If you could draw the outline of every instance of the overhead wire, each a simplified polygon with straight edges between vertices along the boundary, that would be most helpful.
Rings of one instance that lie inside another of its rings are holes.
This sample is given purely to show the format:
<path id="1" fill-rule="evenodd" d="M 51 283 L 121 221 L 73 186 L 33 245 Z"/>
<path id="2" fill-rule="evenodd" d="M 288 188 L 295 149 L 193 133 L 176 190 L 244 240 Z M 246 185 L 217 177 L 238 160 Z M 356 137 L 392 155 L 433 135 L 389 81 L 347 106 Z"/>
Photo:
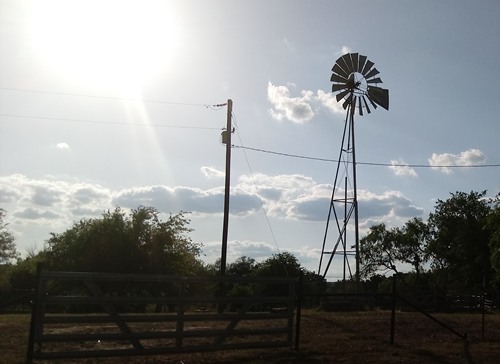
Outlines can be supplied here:
<path id="1" fill-rule="evenodd" d="M 155 100 L 131 98 L 107 96 L 93 95 L 73 93 L 63 92 L 57 92 L 41 90 L 37 90 L 16 88 L 4 87 L 0 87 L 0 90 L 13 91 L 31 93 L 66 96 L 79 97 L 114 100 L 117 101 L 138 101 L 146 103 L 152 103 L 172 105 L 187 106 L 201 106 L 209 108 L 211 107 L 222 106 L 220 105 L 213 105 L 197 103 L 175 102 L 171 101 Z"/>
<path id="2" fill-rule="evenodd" d="M 41 94 L 56 95 L 114 100 L 123 101 L 138 101 L 146 103 L 153 103 L 170 105 L 191 106 L 200 106 L 214 110 L 218 110 L 226 106 L 226 103 L 212 104 L 191 103 L 155 100 L 145 100 L 132 98 L 92 95 L 63 92 L 57 92 L 7 87 L 0 87 L 0 90 L 11 91 L 36 93 Z M 192 129 L 218 130 L 221 128 L 213 127 L 174 125 L 133 123 L 127 123 L 108 121 L 102 121 L 82 119 L 21 115 L 16 114 L 0 113 L 0 116 L 16 118 L 25 118 L 47 120 L 65 121 L 87 123 L 133 126 L 145 126 L 167 128 Z M 440 165 L 418 164 L 391 163 L 369 162 L 364 162 L 356 161 L 357 165 L 392 167 L 427 168 L 499 168 L 500 164 L 482 164 L 460 165 Z M 334 163 L 340 162 L 334 159 L 325 158 L 302 155 L 280 152 L 264 149 L 249 147 L 241 145 L 232 145 L 232 148 L 248 150 L 287 157 Z M 348 164 L 353 161 L 342 161 Z"/>
<path id="3" fill-rule="evenodd" d="M 485 168 L 500 167 L 500 164 L 483 164 L 461 165 L 437 165 L 413 164 L 391 163 L 362 162 L 361 162 L 357 161 L 356 164 L 359 165 L 375 166 L 396 167 L 426 168 Z M 310 160 L 321 161 L 326 162 L 337 163 L 340 161 L 333 159 L 323 158 L 280 152 L 269 150 L 244 146 L 240 145 L 232 145 L 233 148 L 238 149 L 242 149 L 276 155 L 287 157 Z M 351 161 L 342 161 L 345 163 L 354 163 Z"/>
<path id="4" fill-rule="evenodd" d="M 247 155 L 243 148 L 244 159 L 245 158 L 249 171 L 251 175 L 255 190 L 257 191 L 257 197 L 259 200 L 264 213 L 265 218 L 272 237 L 273 241 L 279 254 L 281 251 L 278 245 L 276 237 L 273 229 L 266 209 L 260 195 L 256 180 Z M 243 144 L 241 136 L 238 129 L 239 129 L 236 118 L 234 112 L 232 112 L 232 119 L 234 123 L 236 133 L 241 144 Z M 288 277 L 288 272 L 286 267 L 284 264 L 283 266 Z"/>
<path id="5" fill-rule="evenodd" d="M 217 127 L 192 126 L 186 125 L 179 125 L 157 124 L 142 123 L 132 122 L 121 122 L 97 120 L 66 118 L 48 117 L 44 116 L 11 114 L 4 113 L 0 113 L 0 116 L 15 118 L 35 119 L 46 120 L 63 121 L 83 123 L 104 124 L 114 125 L 129 126 L 144 126 L 164 128 L 196 129 L 215 130 L 221 129 Z"/>

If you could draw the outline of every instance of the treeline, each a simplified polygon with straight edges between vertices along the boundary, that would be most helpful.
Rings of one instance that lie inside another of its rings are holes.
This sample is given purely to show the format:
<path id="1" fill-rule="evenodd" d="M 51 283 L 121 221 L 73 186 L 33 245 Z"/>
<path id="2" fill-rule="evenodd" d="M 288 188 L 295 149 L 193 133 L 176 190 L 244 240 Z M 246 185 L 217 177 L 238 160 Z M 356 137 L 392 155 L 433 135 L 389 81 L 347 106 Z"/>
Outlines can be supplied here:
<path id="1" fill-rule="evenodd" d="M 182 212 L 170 216 L 166 221 L 162 221 L 157 210 L 151 207 L 140 207 L 128 213 L 118 207 L 111 211 L 105 212 L 100 218 L 83 219 L 61 234 L 52 233 L 41 251 L 29 253 L 27 257 L 20 259 L 15 251 L 13 236 L 9 235 L 9 242 L 5 253 L 0 290 L 5 291 L 10 289 L 21 290 L 34 289 L 35 283 L 37 263 L 43 263 L 46 269 L 60 271 L 159 274 L 190 276 L 219 275 L 220 263 L 206 264 L 201 259 L 202 245 L 191 240 L 189 234 L 192 230 L 189 225 L 188 213 Z M 252 258 L 244 256 L 227 265 L 226 275 L 238 277 L 287 277 L 296 278 L 302 275 L 306 281 L 323 281 L 320 277 L 302 267 L 295 256 L 286 251 L 272 256 L 261 262 L 257 262 Z M 14 258 L 18 258 L 15 264 L 5 264 Z M 5 224 L 2 230 L 8 233 Z"/>
<path id="2" fill-rule="evenodd" d="M 486 191 L 465 193 L 461 192 L 452 193 L 450 199 L 437 201 L 434 211 L 430 213 L 427 221 L 417 218 L 410 219 L 401 227 L 388 228 L 385 224 L 379 224 L 371 227 L 368 234 L 361 239 L 360 246 L 361 272 L 366 286 L 376 290 L 387 290 L 390 285 L 385 277 L 396 273 L 402 282 L 401 287 L 412 293 L 429 294 L 436 296 L 449 297 L 482 295 L 486 293 L 489 297 L 499 300 L 500 293 L 500 195 L 493 199 L 486 198 Z"/>

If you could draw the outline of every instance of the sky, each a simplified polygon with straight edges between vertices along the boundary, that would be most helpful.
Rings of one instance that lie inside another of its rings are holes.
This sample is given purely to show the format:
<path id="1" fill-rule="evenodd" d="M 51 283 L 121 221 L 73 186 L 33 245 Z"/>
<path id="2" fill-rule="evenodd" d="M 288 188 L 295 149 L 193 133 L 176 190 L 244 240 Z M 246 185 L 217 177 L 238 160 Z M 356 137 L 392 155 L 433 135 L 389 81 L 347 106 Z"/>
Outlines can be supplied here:
<path id="1" fill-rule="evenodd" d="M 373 224 L 384 223 L 389 227 L 400 226 L 415 216 L 426 220 L 438 199 L 445 200 L 454 192 L 486 191 L 490 198 L 500 192 L 500 104 L 496 82 L 500 81 L 500 4 L 496 1 L 418 1 L 254 0 L 250 1 L 56 0 L 34 1 L 0 0 L 0 204 L 20 252 L 41 250 L 51 233 L 62 233 L 80 219 L 95 218 L 117 206 L 127 210 L 143 205 L 157 208 L 166 220 L 169 215 L 188 210 L 193 241 L 203 244 L 203 260 L 212 264 L 221 252 L 226 151 L 220 137 L 227 120 L 227 99 L 233 100 L 232 120 L 231 191 L 227 257 L 229 263 L 244 255 L 260 261 L 280 252 L 292 252 L 304 267 L 317 272 L 321 253 L 346 114 L 331 91 L 331 69 L 341 55 L 355 51 L 373 61 L 390 96 L 389 111 L 380 108 L 355 119 L 359 225 L 361 237 Z M 335 280 L 341 276 L 341 262 L 336 258 L 326 277 Z"/>

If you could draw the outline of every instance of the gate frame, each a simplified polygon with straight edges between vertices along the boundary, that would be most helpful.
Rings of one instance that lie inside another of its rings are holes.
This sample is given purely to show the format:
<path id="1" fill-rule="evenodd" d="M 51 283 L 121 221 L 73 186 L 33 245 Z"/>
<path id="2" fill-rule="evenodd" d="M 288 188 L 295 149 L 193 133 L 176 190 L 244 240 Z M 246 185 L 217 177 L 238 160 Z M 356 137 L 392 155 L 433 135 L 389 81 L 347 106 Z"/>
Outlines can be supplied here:
<path id="1" fill-rule="evenodd" d="M 28 364 L 35 360 L 68 358 L 87 358 L 188 353 L 224 350 L 287 347 L 298 347 L 300 321 L 300 308 L 296 309 L 299 301 L 300 280 L 288 278 L 193 277 L 162 275 L 47 271 L 40 264 L 37 268 L 37 285 L 31 318 L 27 356 Z M 231 297 L 219 294 L 203 296 L 190 296 L 186 290 L 187 285 L 194 283 L 211 284 L 218 288 L 231 283 L 247 284 L 256 283 L 265 285 L 274 284 L 288 286 L 287 296 L 235 296 Z M 176 295 L 139 297 L 110 296 L 103 295 L 96 282 L 150 282 L 158 284 L 171 282 L 180 286 Z M 43 352 L 43 344 L 51 342 L 97 342 L 98 340 L 127 341 L 134 348 L 101 350 L 55 351 Z M 44 333 L 45 324 L 75 324 L 79 323 L 114 323 L 119 327 L 120 333 L 50 334 Z M 176 312 L 167 314 L 121 314 L 116 309 L 116 304 L 176 304 Z M 82 296 L 53 295 L 48 292 L 47 283 L 52 280 L 65 281 L 80 281 L 85 285 L 90 295 Z M 104 314 L 92 315 L 64 314 L 52 315 L 46 312 L 47 306 L 60 304 L 97 305 L 102 306 Z M 134 332 L 127 323 L 136 323 L 151 322 L 175 323 L 175 330 L 167 332 Z M 224 329 L 206 330 L 186 330 L 185 322 L 229 322 Z M 239 322 L 258 321 L 284 321 L 284 325 L 272 328 L 256 328 L 236 329 Z M 201 303 L 217 305 L 217 312 L 186 312 L 186 306 L 198 305 Z M 175 340 L 171 345 L 145 348 L 140 340 L 166 339 Z M 189 338 L 212 338 L 212 344 L 192 345 L 185 345 L 184 340 Z M 281 309 L 261 312 L 247 312 L 254 303 Z M 223 312 L 233 302 L 242 307 L 235 313 Z M 251 341 L 230 343 L 226 342 L 234 336 L 243 337 Z M 276 340 L 256 340 L 263 335 Z"/>

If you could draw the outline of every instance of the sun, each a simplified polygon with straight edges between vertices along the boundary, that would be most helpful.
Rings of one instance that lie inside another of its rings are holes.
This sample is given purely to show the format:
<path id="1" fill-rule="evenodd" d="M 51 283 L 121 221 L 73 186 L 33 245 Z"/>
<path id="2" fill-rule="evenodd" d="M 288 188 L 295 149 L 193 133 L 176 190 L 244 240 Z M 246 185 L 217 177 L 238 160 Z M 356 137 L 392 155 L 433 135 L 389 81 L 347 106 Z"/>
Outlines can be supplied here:
<path id="1" fill-rule="evenodd" d="M 122 90 L 139 86 L 166 72 L 171 65 L 179 45 L 179 23 L 173 8 L 174 2 L 150 0 L 47 0 L 33 1 L 30 16 L 30 33 L 35 50 L 44 66 L 68 82 L 103 88 L 114 88 Z"/>

